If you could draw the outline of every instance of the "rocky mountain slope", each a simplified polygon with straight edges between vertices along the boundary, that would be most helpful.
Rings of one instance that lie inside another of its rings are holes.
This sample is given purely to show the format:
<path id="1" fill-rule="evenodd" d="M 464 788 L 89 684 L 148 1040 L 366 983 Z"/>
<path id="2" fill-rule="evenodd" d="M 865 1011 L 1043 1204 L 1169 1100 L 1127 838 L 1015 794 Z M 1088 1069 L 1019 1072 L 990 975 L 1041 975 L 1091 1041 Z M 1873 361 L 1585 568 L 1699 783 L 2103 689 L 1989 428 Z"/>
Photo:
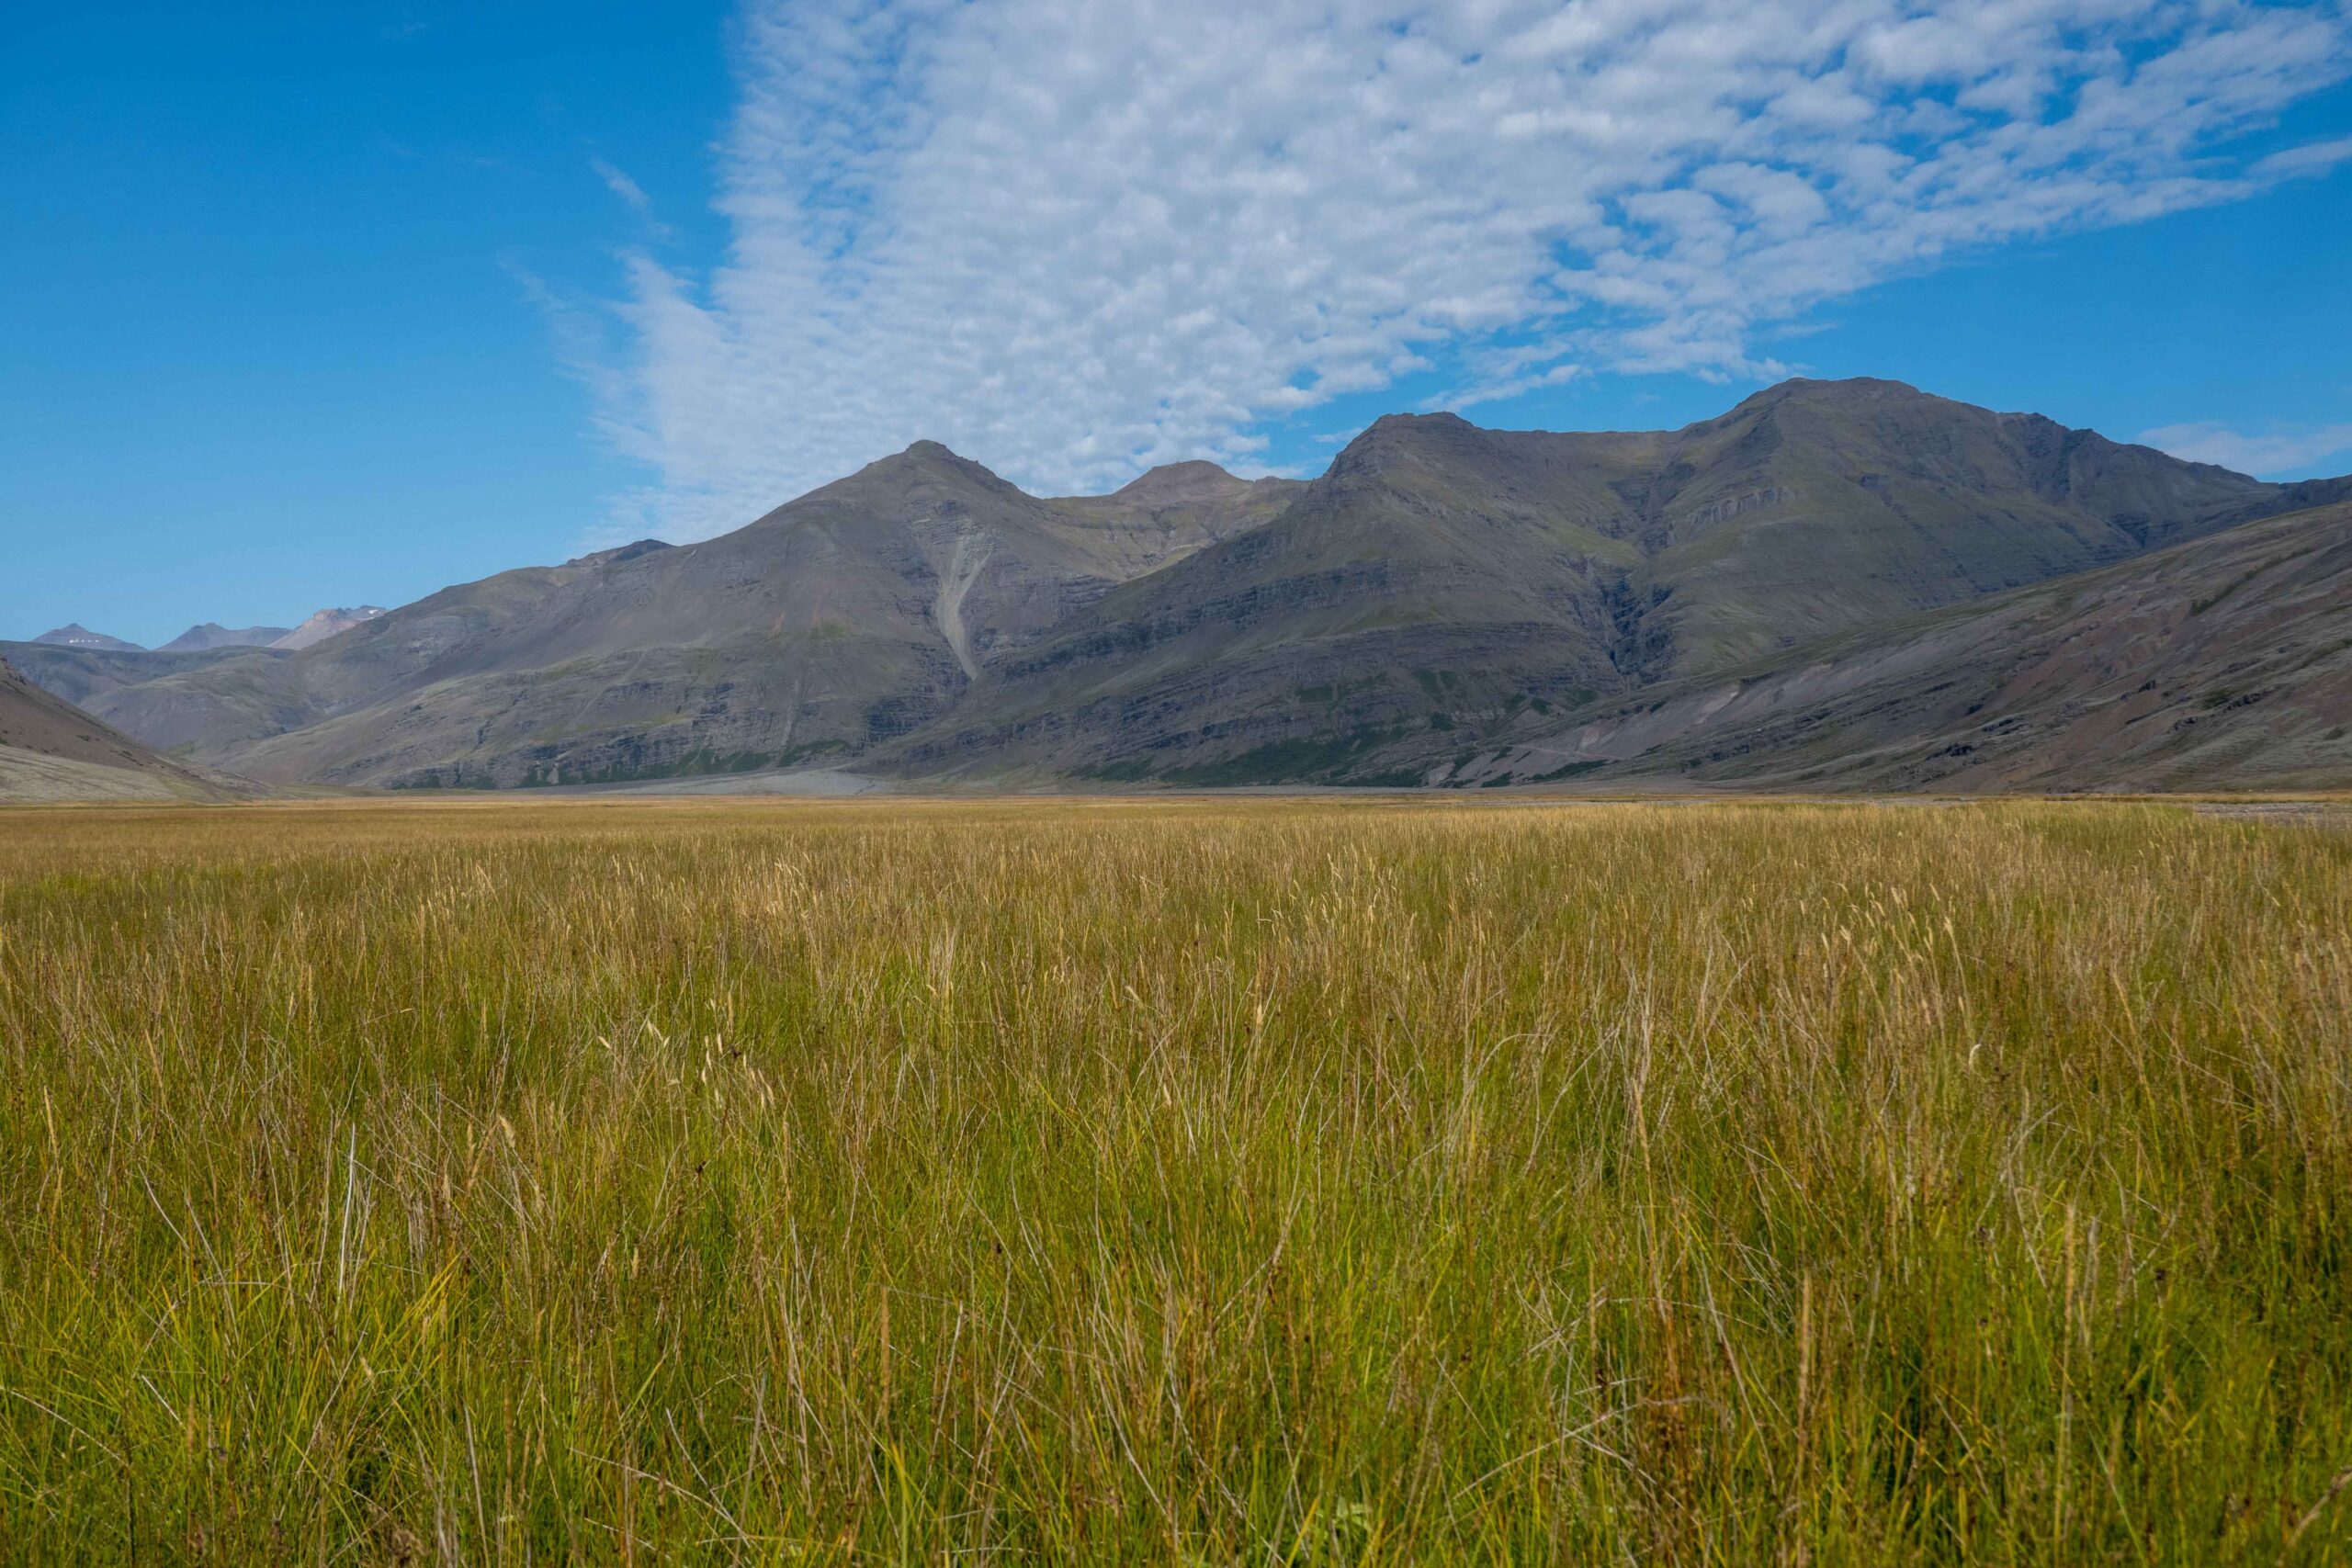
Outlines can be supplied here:
<path id="1" fill-rule="evenodd" d="M 1821 641 L 1725 675 L 1664 683 L 1625 702 L 1549 717 L 1526 711 L 1481 733 L 1396 749 L 1369 764 L 1456 786 L 1573 777 L 1591 784 L 1661 773 L 1698 783 L 1815 788 L 2001 790 L 2162 790 L 2237 783 L 2281 787 L 2344 787 L 2352 781 L 2352 502 L 2341 502 L 2234 528 L 2114 566 Z"/>
<path id="2" fill-rule="evenodd" d="M 378 618 L 388 613 L 382 606 L 362 605 L 355 607 L 329 607 L 317 610 L 299 626 L 282 634 L 267 646 L 290 652 L 306 649 Z"/>
<path id="3" fill-rule="evenodd" d="M 1036 499 L 935 444 L 921 443 L 717 540 L 672 549 L 650 541 L 454 587 L 291 654 L 257 651 L 136 675 L 93 652 L 55 650 L 28 668 L 138 739 L 272 780 L 447 787 L 605 781 L 831 763 L 910 775 L 1175 783 L 1478 783 L 1631 771 L 1856 783 L 2009 780 L 1989 754 L 1967 769 L 1838 761 L 1792 730 L 1733 731 L 1767 682 L 1793 703 L 1825 658 L 1847 694 L 1897 654 L 1939 690 L 1966 686 L 2011 651 L 2041 669 L 2038 585 L 2102 582 L 2101 594 L 2165 598 L 2197 571 L 2239 571 L 2228 548 L 2265 536 L 2249 522 L 2301 507 L 2307 529 L 2349 494 L 2344 480 L 2283 488 L 2022 414 L 1997 414 L 1883 381 L 1789 382 L 1677 432 L 1487 432 L 1448 414 L 1379 420 L 1313 481 L 1243 480 L 1204 463 L 1158 469 L 1110 497 Z M 2148 751 L 2146 775 L 2214 780 L 2289 768 L 2286 753 L 2203 747 Z M 1890 759 L 1950 717 L 1890 692 L 1860 735 Z M 2279 612 L 2318 647 L 2335 612 L 2308 596 Z M 2232 611 L 2188 659 L 2221 660 L 2242 626 Z M 2057 755 L 2015 776 L 2090 776 L 2094 754 L 2081 767 Z M 2323 739 L 2296 776 L 2334 766 Z"/>
<path id="4" fill-rule="evenodd" d="M 0 802 L 96 798 L 205 799 L 224 797 L 229 782 L 164 758 L 25 679 L 4 660 L 0 660 Z"/>

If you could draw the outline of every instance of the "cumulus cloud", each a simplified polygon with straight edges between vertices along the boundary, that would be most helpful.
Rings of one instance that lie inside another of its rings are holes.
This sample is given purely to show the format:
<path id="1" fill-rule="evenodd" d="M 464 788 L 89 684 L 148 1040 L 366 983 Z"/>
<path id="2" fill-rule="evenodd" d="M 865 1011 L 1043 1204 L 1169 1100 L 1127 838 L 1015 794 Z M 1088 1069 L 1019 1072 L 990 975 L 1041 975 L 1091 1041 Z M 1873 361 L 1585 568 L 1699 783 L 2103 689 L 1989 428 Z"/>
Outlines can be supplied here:
<path id="1" fill-rule="evenodd" d="M 2342 457 L 2352 457 L 2352 423 L 2256 434 L 2242 433 L 2212 422 L 2167 425 L 2142 433 L 2137 441 L 2188 460 L 2210 463 L 2262 478 L 2289 475 Z"/>
<path id="2" fill-rule="evenodd" d="M 1757 342 L 1825 301 L 1967 248 L 2226 200 L 2331 161 L 2334 148 L 2249 164 L 2220 155 L 2226 139 L 2352 71 L 2352 32 L 2339 0 L 2297 10 L 2222 0 L 758 0 L 740 28 L 740 101 L 723 147 L 719 203 L 732 243 L 707 273 L 630 255 L 621 362 L 600 367 L 606 427 L 660 479 L 623 502 L 613 531 L 702 537 L 921 436 L 940 439 L 1036 490 L 1107 489 L 1150 463 L 1206 455 L 1247 468 L 1266 421 L 1434 368 L 1458 407 L 1602 369 L 1772 375 Z"/>

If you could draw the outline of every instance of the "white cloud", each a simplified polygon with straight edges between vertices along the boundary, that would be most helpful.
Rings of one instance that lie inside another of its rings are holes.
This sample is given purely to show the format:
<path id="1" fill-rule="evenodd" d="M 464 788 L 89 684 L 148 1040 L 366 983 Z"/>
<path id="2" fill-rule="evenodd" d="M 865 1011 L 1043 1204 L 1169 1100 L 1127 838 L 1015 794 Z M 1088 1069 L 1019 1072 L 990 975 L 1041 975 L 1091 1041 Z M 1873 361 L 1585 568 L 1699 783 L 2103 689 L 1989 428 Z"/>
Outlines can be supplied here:
<path id="1" fill-rule="evenodd" d="M 622 169 L 600 158 L 591 158 L 590 166 L 610 191 L 640 216 L 650 214 L 650 201 L 641 186 Z"/>
<path id="2" fill-rule="evenodd" d="M 592 157 L 588 165 L 605 186 L 639 218 L 657 239 L 668 240 L 674 231 L 654 215 L 651 199 L 636 180 L 624 170 L 601 158 Z"/>
<path id="3" fill-rule="evenodd" d="M 2188 460 L 2210 463 L 2260 477 L 2290 475 L 2339 457 L 2352 457 L 2352 423 L 2256 434 L 2241 433 L 2212 422 L 2169 425 L 2145 431 L 2136 440 Z"/>
<path id="4" fill-rule="evenodd" d="M 759 0 L 741 28 L 741 101 L 724 149 L 720 209 L 733 229 L 725 260 L 702 276 L 634 255 L 622 311 L 631 341 L 605 417 L 660 481 L 624 502 L 612 531 L 700 537 L 925 435 L 1046 491 L 1112 487 L 1148 463 L 1205 455 L 1247 464 L 1257 423 L 1438 364 L 1457 406 L 1600 368 L 1770 375 L 1752 343 L 1825 301 L 1964 248 L 2229 199 L 2308 165 L 2290 152 L 2253 171 L 2215 155 L 2218 142 L 2352 70 L 2352 34 L 2340 0 L 2301 9 L 2204 0 Z"/>
<path id="5" fill-rule="evenodd" d="M 2315 176 L 2325 174 L 2340 164 L 2352 159 L 2352 136 L 2320 142 L 2309 143 L 2287 149 L 2261 159 L 2254 166 L 2254 174 L 2257 178 L 2273 179 Z"/>

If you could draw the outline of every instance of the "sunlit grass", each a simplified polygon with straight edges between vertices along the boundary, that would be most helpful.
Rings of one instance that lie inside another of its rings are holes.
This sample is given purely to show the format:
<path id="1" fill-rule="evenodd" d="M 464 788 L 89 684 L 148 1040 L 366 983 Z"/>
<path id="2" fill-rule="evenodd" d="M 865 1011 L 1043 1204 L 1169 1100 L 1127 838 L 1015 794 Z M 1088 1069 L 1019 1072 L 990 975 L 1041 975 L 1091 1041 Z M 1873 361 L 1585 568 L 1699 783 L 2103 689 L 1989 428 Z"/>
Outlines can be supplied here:
<path id="1" fill-rule="evenodd" d="M 0 813 L 0 1551 L 20 1559 L 936 1561 L 948 1556 L 1226 1563 L 1468 1561 L 2333 1562 L 2352 1540 L 2352 836 L 2143 805 L 1526 807 L 1234 800 L 1042 804 L 560 802 Z"/>

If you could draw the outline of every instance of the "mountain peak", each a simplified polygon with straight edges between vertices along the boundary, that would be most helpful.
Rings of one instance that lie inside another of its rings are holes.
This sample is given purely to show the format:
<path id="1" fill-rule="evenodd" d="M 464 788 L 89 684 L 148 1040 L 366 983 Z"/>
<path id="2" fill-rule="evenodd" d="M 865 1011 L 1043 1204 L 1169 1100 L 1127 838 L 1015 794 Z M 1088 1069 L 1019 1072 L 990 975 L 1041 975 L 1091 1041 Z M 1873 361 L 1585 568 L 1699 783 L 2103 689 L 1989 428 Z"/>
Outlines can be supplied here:
<path id="1" fill-rule="evenodd" d="M 1491 434 L 1451 411 L 1421 413 L 1399 412 L 1381 416 L 1342 448 L 1334 460 L 1327 479 L 1336 479 L 1376 469 L 1396 459 L 1419 460 L 1431 454 L 1447 452 L 1466 453 Z"/>
<path id="2" fill-rule="evenodd" d="M 1747 397 L 1732 411 L 1735 414 L 1743 410 L 1789 401 L 1801 401 L 1818 404 L 1850 404 L 1869 401 L 1938 400 L 1916 387 L 1898 380 L 1864 377 L 1823 379 L 1792 376 Z"/>
<path id="3" fill-rule="evenodd" d="M 31 640 L 41 644 L 74 647 L 110 651 L 144 651 L 142 645 L 95 632 L 77 623 L 69 623 L 41 635 Z"/>
<path id="4" fill-rule="evenodd" d="M 890 473 L 907 470 L 932 471 L 945 469 L 974 475 L 985 475 L 991 482 L 1007 483 L 983 465 L 958 453 L 939 441 L 925 438 L 914 441 L 899 452 L 876 460 L 860 470 L 858 474 Z"/>
<path id="5" fill-rule="evenodd" d="M 1113 493 L 1117 499 L 1147 503 L 1197 498 L 1202 494 L 1247 483 L 1212 461 L 1194 459 L 1161 465 L 1150 468 Z"/>
<path id="6" fill-rule="evenodd" d="M 876 460 L 841 483 L 882 480 L 922 483 L 948 479 L 980 485 L 989 490 L 1020 493 L 1018 488 L 980 463 L 963 456 L 936 440 L 920 439 L 896 454 Z"/>
<path id="7" fill-rule="evenodd" d="M 984 465 L 956 451 L 941 442 L 927 438 L 912 442 L 899 453 L 880 460 L 880 464 L 911 464 L 928 468 L 950 468 L 959 471 L 986 478 L 997 483 L 1008 483 Z"/>
<path id="8" fill-rule="evenodd" d="M 383 607 L 365 604 L 354 607 L 331 607 L 319 610 L 292 630 L 270 645 L 279 649 L 297 650 L 304 649 L 387 614 Z"/>
<path id="9" fill-rule="evenodd" d="M 1436 411 L 1428 412 L 1396 412 L 1379 416 L 1367 430 L 1365 434 L 1382 430 L 1433 429 L 1479 429 L 1459 414 L 1451 411 Z"/>

